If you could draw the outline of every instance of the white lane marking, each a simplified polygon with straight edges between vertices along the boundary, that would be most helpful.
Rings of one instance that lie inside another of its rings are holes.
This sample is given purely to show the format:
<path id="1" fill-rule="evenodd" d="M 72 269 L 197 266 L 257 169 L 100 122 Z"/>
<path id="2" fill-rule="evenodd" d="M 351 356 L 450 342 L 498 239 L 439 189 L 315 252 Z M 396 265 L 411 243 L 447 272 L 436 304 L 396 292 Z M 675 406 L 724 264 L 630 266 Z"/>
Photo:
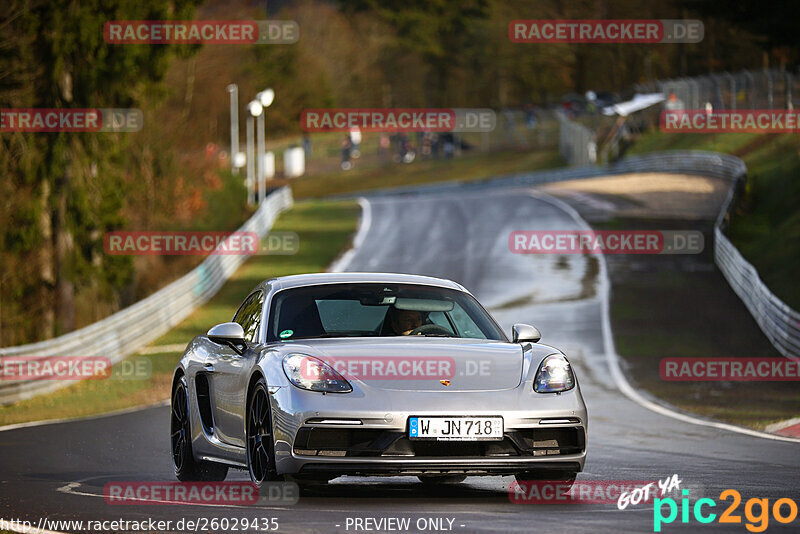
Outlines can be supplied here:
<path id="1" fill-rule="evenodd" d="M 720 429 L 760 438 L 781 441 L 800 443 L 800 439 L 771 434 L 721 422 L 709 421 L 690 416 L 670 409 L 647 399 L 631 386 L 621 369 L 612 334 L 610 319 L 610 297 L 611 285 L 608 276 L 607 265 L 603 254 L 592 252 L 600 264 L 600 293 L 602 301 L 602 324 L 604 343 L 604 349 L 610 370 L 618 389 L 629 398 L 643 407 L 659 414 L 692 424 Z M 592 230 L 589 224 L 581 217 L 577 211 L 564 201 L 538 191 L 529 191 L 530 195 L 557 207 L 572 217 L 582 230 Z"/>
<path id="2" fill-rule="evenodd" d="M 0 524 L 5 528 L 3 529 L 21 534 L 68 534 L 63 532 L 48 530 L 32 525 L 21 525 L 5 519 L 0 518 Z M 48 518 L 44 518 L 45 522 Z"/>
<path id="3" fill-rule="evenodd" d="M 352 243 L 352 247 L 330 265 L 327 270 L 329 272 L 344 272 L 352 261 L 357 251 L 362 245 L 372 223 L 371 206 L 370 202 L 364 197 L 360 197 L 358 200 L 359 205 L 361 206 L 362 212 L 357 231 Z"/>
<path id="4" fill-rule="evenodd" d="M 22 428 L 36 427 L 67 422 L 75 422 L 92 420 L 126 414 L 162 406 L 169 406 L 170 400 L 167 399 L 154 403 L 117 410 L 100 414 L 96 414 L 85 416 L 70 418 L 53 419 L 13 424 L 0 427 L 0 432 Z"/>

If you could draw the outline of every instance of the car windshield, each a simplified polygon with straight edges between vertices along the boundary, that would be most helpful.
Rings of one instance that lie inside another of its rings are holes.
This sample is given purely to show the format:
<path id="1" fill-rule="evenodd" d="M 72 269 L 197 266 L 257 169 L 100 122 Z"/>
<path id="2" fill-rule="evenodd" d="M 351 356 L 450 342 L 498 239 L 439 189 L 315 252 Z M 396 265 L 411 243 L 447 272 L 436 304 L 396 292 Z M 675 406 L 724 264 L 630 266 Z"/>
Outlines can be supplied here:
<path id="1" fill-rule="evenodd" d="M 272 300 L 267 341 L 285 341 L 299 339 L 331 337 L 383 337 L 403 335 L 506 340 L 501 330 L 474 298 L 462 291 L 432 286 L 405 284 L 360 283 L 321 285 L 289 289 L 278 292 Z"/>

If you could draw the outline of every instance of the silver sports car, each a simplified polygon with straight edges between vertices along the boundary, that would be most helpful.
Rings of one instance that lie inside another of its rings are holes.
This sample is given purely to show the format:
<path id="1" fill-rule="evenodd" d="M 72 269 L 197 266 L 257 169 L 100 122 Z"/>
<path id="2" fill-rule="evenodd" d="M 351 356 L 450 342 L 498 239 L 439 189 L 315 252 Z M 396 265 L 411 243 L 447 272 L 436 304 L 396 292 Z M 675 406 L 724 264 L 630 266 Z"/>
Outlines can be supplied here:
<path id="1" fill-rule="evenodd" d="M 247 469 L 254 484 L 285 478 L 302 483 L 320 483 L 342 475 L 415 475 L 427 482 L 456 482 L 473 475 L 514 475 L 521 479 L 572 480 L 582 470 L 586 453 L 587 412 L 573 368 L 560 350 L 540 343 L 540 332 L 530 325 L 514 324 L 510 341 L 489 314 L 463 286 L 448 280 L 403 274 L 341 273 L 290 276 L 263 281 L 246 297 L 231 322 L 218 325 L 190 342 L 175 370 L 172 388 L 171 439 L 175 473 L 179 480 L 224 480 L 229 467 Z"/>

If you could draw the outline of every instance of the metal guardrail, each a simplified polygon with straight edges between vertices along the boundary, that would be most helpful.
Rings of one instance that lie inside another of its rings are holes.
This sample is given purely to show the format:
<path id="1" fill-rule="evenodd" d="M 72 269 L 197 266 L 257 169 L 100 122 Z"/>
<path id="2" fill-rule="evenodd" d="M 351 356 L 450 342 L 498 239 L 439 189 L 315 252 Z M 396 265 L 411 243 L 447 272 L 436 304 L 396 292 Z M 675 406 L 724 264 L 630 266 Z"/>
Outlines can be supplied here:
<path id="1" fill-rule="evenodd" d="M 197 267 L 182 277 L 144 299 L 93 324 L 58 337 L 44 341 L 20 346 L 0 348 L 0 364 L 5 356 L 23 356 L 44 360 L 58 356 L 105 356 L 115 363 L 157 339 L 178 324 L 217 292 L 227 280 L 249 256 L 243 255 L 218 254 L 209 256 Z M 238 232 L 255 232 L 260 238 L 266 235 L 281 212 L 293 204 L 291 189 L 284 187 L 269 195 L 250 219 L 239 228 Z M 0 381 L 0 404 L 8 404 L 63 387 L 75 382 L 67 380 L 29 380 L 25 381 Z"/>
<path id="2" fill-rule="evenodd" d="M 595 139 L 595 135 L 590 129 L 583 125 L 567 119 L 561 112 L 557 112 L 556 116 L 559 122 L 559 151 L 561 155 L 567 162 L 570 166 L 589 165 L 597 162 L 597 144 Z"/>

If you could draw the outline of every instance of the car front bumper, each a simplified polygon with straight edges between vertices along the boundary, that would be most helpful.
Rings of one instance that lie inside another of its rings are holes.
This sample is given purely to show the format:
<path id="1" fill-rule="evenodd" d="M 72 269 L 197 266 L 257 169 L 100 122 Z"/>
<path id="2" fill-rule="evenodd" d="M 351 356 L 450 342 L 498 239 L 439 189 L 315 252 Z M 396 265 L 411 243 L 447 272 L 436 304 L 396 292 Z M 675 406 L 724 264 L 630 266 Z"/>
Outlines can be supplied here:
<path id="1" fill-rule="evenodd" d="M 303 391 L 293 387 L 281 387 L 271 395 L 276 463 L 278 473 L 329 477 L 344 475 L 429 475 L 441 474 L 496 475 L 538 470 L 582 471 L 586 456 L 587 412 L 578 388 L 561 394 L 542 395 L 528 392 L 521 388 L 496 392 L 414 392 L 381 391 L 379 395 L 326 394 Z M 408 439 L 408 418 L 414 416 L 502 416 L 504 421 L 504 437 L 502 441 L 421 441 Z"/>

